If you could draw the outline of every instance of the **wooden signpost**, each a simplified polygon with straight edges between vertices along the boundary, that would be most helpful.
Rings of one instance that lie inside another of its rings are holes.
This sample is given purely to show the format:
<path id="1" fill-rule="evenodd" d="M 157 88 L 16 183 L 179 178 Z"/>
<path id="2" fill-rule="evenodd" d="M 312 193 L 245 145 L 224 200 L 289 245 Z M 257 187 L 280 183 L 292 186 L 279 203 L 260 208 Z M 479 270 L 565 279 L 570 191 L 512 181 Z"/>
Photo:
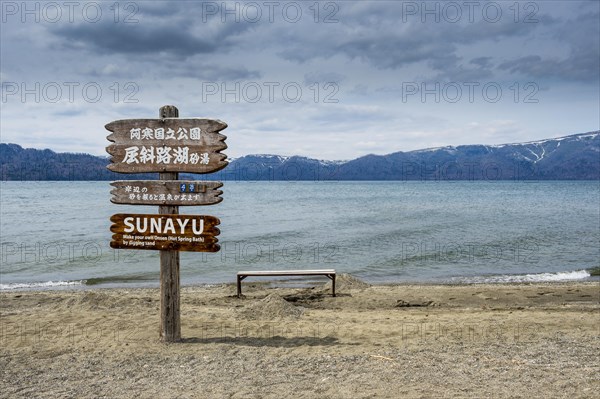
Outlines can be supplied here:
<path id="1" fill-rule="evenodd" d="M 217 171 L 227 166 L 226 155 L 219 152 L 227 148 L 225 142 L 226 136 L 218 133 L 228 126 L 222 121 L 202 118 L 178 119 L 179 113 L 175 106 L 162 106 L 159 111 L 159 119 L 138 119 L 113 121 L 105 126 L 111 133 L 107 138 L 112 143 L 106 149 L 112 157 L 107 169 L 120 173 L 136 173 L 159 172 L 159 181 L 112 181 L 111 202 L 118 204 L 145 205 L 159 205 L 159 215 L 139 214 L 116 214 L 111 217 L 113 237 L 110 244 L 112 248 L 129 249 L 160 250 L 161 317 L 160 336 L 164 342 L 176 342 L 181 340 L 179 276 L 179 251 L 218 252 L 219 219 L 213 216 L 197 215 L 179 215 L 179 206 L 213 205 L 222 201 L 221 182 L 197 181 L 178 181 L 178 172 L 199 173 L 209 173 Z"/>

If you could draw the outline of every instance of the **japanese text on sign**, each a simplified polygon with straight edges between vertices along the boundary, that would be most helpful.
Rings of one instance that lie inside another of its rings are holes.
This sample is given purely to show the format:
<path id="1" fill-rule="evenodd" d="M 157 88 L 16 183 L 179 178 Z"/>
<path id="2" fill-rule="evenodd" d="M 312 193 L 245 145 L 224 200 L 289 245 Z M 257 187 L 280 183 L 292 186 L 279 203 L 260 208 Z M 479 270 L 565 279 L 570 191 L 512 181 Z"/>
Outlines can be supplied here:
<path id="1" fill-rule="evenodd" d="M 190 128 L 189 130 L 183 127 L 179 127 L 176 131 L 170 128 L 164 129 L 166 128 L 157 128 L 153 129 L 148 127 L 142 128 L 132 128 L 130 131 L 130 139 L 149 140 L 157 139 L 160 140 L 165 139 L 184 140 L 189 138 L 191 140 L 200 140 L 201 129 L 197 127 Z"/>
<path id="2" fill-rule="evenodd" d="M 122 161 L 127 164 L 140 163 L 144 164 L 148 163 L 155 164 L 177 164 L 208 165 L 210 161 L 208 152 L 197 153 L 189 151 L 189 146 L 171 148 L 167 146 L 161 147 L 147 146 L 131 146 L 126 148 L 124 157 Z"/>
<path id="3" fill-rule="evenodd" d="M 148 193 L 148 187 L 132 186 L 125 186 L 124 190 L 128 195 L 129 200 L 145 200 L 164 201 L 191 201 L 193 200 L 198 201 L 203 197 L 199 194 L 178 194 L 164 193 L 156 194 Z"/>

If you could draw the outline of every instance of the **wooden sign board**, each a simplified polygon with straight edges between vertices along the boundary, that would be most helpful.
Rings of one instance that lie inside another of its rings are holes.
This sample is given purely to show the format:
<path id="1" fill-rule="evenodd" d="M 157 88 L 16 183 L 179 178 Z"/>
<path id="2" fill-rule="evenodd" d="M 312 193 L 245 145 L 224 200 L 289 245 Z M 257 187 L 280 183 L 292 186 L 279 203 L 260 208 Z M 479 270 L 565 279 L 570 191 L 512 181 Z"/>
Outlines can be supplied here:
<path id="1" fill-rule="evenodd" d="M 223 192 L 217 189 L 223 186 L 223 182 L 211 181 L 185 181 L 177 180 L 143 181 L 123 180 L 119 181 L 111 182 L 111 186 L 115 187 L 111 192 L 112 195 L 111 202 L 118 204 L 145 205 L 164 205 L 187 206 L 209 205 L 216 204 L 223 200 L 220 196 Z"/>
<path id="2" fill-rule="evenodd" d="M 115 214 L 110 219 L 113 223 L 111 227 L 113 234 L 110 246 L 116 249 L 172 250 L 177 251 L 210 252 L 217 252 L 220 248 L 217 237 L 221 233 L 216 226 L 220 224 L 220 220 L 214 216 L 196 215 L 181 215 L 171 214 L 161 215 L 139 214 Z"/>
<path id="3" fill-rule="evenodd" d="M 228 165 L 227 156 L 219 152 L 227 148 L 225 141 L 226 137 L 218 132 L 226 128 L 227 124 L 219 120 L 195 118 L 191 119 L 166 118 L 162 119 L 139 119 L 119 120 L 108 123 L 105 128 L 113 133 L 106 138 L 113 143 L 105 149 L 112 157 L 107 169 L 120 173 L 177 172 L 200 173 L 209 173 L 217 171 Z"/>

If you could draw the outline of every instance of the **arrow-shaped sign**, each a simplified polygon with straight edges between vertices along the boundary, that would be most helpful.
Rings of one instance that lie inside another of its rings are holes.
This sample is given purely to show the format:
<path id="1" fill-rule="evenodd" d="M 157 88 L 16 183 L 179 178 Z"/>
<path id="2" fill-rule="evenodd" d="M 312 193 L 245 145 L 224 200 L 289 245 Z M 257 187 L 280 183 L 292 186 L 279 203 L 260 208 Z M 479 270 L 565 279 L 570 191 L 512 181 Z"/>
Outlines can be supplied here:
<path id="1" fill-rule="evenodd" d="M 217 204 L 222 201 L 222 191 L 217 189 L 223 186 L 223 182 L 211 181 L 192 181 L 170 180 L 164 181 L 126 180 L 110 182 L 114 189 L 110 191 L 112 195 L 111 202 L 118 204 L 145 205 L 165 205 L 186 206 L 209 205 Z"/>
<path id="2" fill-rule="evenodd" d="M 107 124 L 105 128 L 113 133 L 106 138 L 113 143 L 106 148 L 107 152 L 112 156 L 108 169 L 120 173 L 175 172 L 202 173 L 209 173 L 217 171 L 227 166 L 226 155 L 219 152 L 227 148 L 225 141 L 226 137 L 219 132 L 227 127 L 227 124 L 219 120 L 196 118 L 189 119 L 169 118 L 162 119 L 140 119 L 118 120 Z"/>
<path id="3" fill-rule="evenodd" d="M 213 216 L 197 215 L 176 215 L 172 214 L 164 215 L 136 214 L 116 214 L 111 217 L 112 224 L 111 229 L 113 234 L 110 246 L 117 249 L 175 250 L 180 251 L 209 252 L 217 252 L 220 248 L 217 237 L 221 232 L 216 226 L 220 224 L 219 219 Z"/>

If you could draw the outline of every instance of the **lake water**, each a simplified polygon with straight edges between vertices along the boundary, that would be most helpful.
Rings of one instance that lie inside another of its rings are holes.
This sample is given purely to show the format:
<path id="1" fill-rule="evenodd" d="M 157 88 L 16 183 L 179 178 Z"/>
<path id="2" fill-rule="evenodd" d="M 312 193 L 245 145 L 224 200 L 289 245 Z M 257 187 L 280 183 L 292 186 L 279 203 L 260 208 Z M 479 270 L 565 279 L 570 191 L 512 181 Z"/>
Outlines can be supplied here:
<path id="1" fill-rule="evenodd" d="M 451 182 L 225 182 L 223 202 L 217 205 L 200 207 L 180 207 L 181 213 L 212 215 L 221 218 L 220 253 L 181 252 L 181 281 L 183 285 L 234 282 L 237 270 L 251 270 L 335 268 L 338 273 L 346 272 L 370 282 L 484 282 L 589 279 L 589 270 L 600 266 L 600 186 L 598 181 L 578 182 L 557 181 L 551 182 Z M 110 215 L 117 213 L 158 213 L 157 206 L 117 205 L 110 203 L 109 182 L 1 182 L 0 289 L 89 286 L 157 286 L 159 279 L 159 255 L 157 251 L 110 249 Z"/>

